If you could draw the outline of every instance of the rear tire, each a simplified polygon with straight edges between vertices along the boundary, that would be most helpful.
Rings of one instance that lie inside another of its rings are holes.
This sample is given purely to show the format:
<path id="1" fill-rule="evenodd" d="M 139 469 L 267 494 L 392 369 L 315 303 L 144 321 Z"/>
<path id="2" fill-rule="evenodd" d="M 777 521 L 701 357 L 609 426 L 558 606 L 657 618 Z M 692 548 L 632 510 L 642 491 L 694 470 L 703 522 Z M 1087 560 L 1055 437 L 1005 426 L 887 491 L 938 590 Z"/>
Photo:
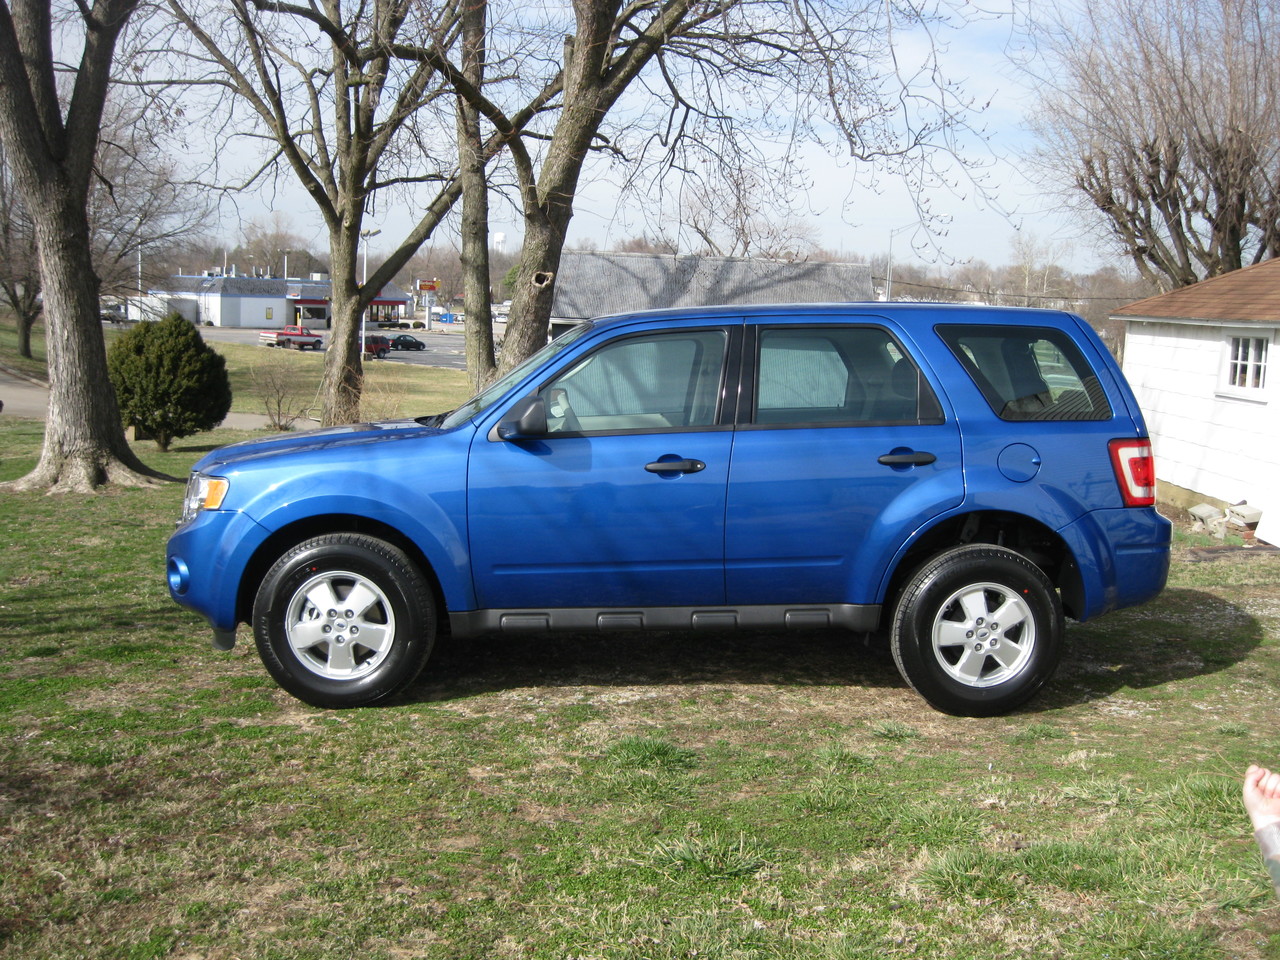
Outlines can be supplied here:
<path id="1" fill-rule="evenodd" d="M 404 552 L 385 541 L 359 534 L 332 534 L 305 541 L 284 554 L 270 569 L 258 590 L 253 611 L 255 638 L 262 662 L 281 687 L 299 699 L 318 707 L 344 708 L 370 705 L 392 697 L 418 677 L 432 650 L 436 626 L 433 594 L 424 576 Z"/>
<path id="2" fill-rule="evenodd" d="M 1032 562 L 1012 550 L 993 545 L 975 544 L 952 549 L 933 558 L 913 575 L 900 594 L 894 614 L 890 643 L 895 662 L 905 680 L 934 707 L 952 715 L 982 717 L 1004 714 L 1031 698 L 1051 677 L 1061 657 L 1064 623 L 1061 602 L 1049 578 Z"/>

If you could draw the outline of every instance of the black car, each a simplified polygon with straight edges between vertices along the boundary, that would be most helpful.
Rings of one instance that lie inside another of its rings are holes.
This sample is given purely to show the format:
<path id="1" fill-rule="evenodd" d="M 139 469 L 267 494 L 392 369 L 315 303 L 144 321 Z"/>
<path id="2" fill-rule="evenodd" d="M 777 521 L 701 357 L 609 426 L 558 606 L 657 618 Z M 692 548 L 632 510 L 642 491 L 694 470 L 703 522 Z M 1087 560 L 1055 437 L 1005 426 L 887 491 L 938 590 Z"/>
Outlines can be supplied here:
<path id="1" fill-rule="evenodd" d="M 391 338 L 391 345 L 392 349 L 403 350 L 421 350 L 425 349 L 425 343 L 413 336 L 406 334 L 401 334 Z"/>

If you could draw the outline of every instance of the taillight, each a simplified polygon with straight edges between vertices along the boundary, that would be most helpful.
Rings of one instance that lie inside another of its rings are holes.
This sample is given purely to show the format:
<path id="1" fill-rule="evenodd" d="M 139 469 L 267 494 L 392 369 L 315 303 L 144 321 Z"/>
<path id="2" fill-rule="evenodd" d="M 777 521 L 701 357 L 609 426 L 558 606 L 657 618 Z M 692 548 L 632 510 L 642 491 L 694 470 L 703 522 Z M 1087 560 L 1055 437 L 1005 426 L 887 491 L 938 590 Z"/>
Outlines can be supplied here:
<path id="1" fill-rule="evenodd" d="M 1148 439 L 1114 439 L 1108 444 L 1114 471 L 1125 505 L 1129 507 L 1142 507 L 1155 505 L 1156 476 L 1151 444 Z"/>

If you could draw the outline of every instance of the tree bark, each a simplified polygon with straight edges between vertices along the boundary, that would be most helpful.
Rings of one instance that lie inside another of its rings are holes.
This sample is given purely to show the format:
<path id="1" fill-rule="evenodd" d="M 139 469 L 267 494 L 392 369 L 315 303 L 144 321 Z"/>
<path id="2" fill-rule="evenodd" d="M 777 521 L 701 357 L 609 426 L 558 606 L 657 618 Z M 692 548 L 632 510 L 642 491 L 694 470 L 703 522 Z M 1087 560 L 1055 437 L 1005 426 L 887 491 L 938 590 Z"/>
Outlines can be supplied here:
<path id="1" fill-rule="evenodd" d="M 355 231 L 340 229 L 330 236 L 332 261 L 331 290 L 332 327 L 325 364 L 323 383 L 322 426 L 331 426 L 359 422 L 364 375 L 363 370 L 363 344 L 361 338 L 361 317 L 373 296 L 363 297 L 354 273 L 360 242 L 358 227 Z"/>
<path id="2" fill-rule="evenodd" d="M 125 440 L 114 390 L 107 375 L 106 354 L 98 312 L 98 280 L 92 269 L 87 224 L 73 200 L 46 203 L 36 223 L 47 321 L 46 351 L 50 375 L 50 389 L 44 443 L 40 459 L 33 472 L 5 486 L 14 490 L 46 489 L 50 492 L 91 492 L 104 484 L 140 485 L 171 479 L 142 465 Z"/>
<path id="3" fill-rule="evenodd" d="M 490 282 L 488 185 L 479 111 L 463 97 L 457 97 L 457 127 L 460 175 L 462 187 L 461 257 L 465 312 L 465 354 L 467 371 L 477 392 L 492 380 L 496 372 Z M 475 90 L 482 89 L 485 51 L 486 0 L 464 0 L 462 7 L 463 48 L 462 73 Z"/>

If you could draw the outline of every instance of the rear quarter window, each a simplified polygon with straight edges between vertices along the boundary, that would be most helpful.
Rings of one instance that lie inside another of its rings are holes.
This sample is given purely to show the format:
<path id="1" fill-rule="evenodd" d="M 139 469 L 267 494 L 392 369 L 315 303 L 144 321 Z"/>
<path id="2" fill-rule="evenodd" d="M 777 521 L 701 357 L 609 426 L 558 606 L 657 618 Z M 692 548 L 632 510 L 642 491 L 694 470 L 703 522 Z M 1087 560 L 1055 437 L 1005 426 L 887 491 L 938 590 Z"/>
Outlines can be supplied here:
<path id="1" fill-rule="evenodd" d="M 940 325 L 936 331 L 972 379 L 996 415 L 1006 421 L 1104 421 L 1112 418 L 1112 410 L 1095 372 L 1073 340 L 1065 332 L 1053 328 L 970 325 Z"/>

